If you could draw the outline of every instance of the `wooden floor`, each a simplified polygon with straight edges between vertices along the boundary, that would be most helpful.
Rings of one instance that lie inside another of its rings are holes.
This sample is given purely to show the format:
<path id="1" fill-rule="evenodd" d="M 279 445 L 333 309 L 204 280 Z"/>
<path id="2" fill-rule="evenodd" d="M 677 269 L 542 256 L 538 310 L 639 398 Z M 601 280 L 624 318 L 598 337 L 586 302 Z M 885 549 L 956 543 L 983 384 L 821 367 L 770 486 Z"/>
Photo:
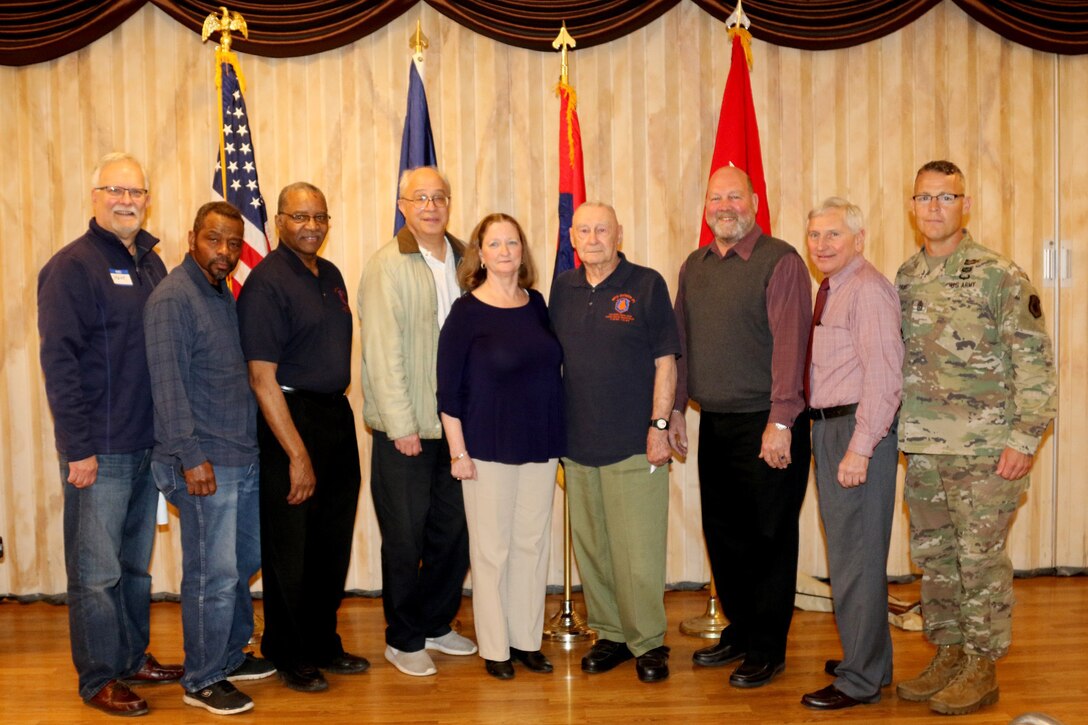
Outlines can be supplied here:
<path id="1" fill-rule="evenodd" d="M 534 675 L 518 667 L 516 679 L 502 683 L 486 675 L 479 657 L 435 656 L 439 675 L 415 679 L 398 673 L 383 658 L 381 600 L 350 598 L 341 607 L 340 630 L 348 650 L 370 658 L 372 670 L 359 676 L 330 676 L 330 690 L 320 694 L 301 694 L 286 689 L 276 679 L 242 684 L 256 702 L 256 709 L 237 718 L 239 722 L 282 723 L 634 723 L 667 722 L 710 723 L 917 723 L 950 722 L 930 712 L 925 704 L 900 701 L 889 687 L 881 703 L 832 713 L 810 712 L 797 702 L 804 692 L 821 688 L 831 680 L 821 672 L 824 658 L 840 656 L 833 615 L 798 611 L 794 618 L 785 673 L 767 687 L 742 692 L 726 684 L 730 668 L 695 669 L 689 657 L 707 641 L 679 634 L 679 622 L 704 612 L 705 593 L 673 592 L 666 595 L 672 675 L 665 683 L 638 683 L 631 663 L 595 677 L 580 672 L 579 660 L 589 646 L 581 643 L 568 650 L 546 642 L 543 649 L 557 667 L 552 675 Z M 978 714 L 954 719 L 958 723 L 1006 723 L 1025 712 L 1043 712 L 1068 725 L 1088 722 L 1088 577 L 1044 577 L 1016 581 L 1015 639 L 1011 654 L 999 665 L 1000 702 Z M 76 677 L 69 657 L 66 608 L 42 603 L 24 605 L 5 600 L 0 607 L 0 724 L 35 723 L 118 722 L 83 705 L 76 694 Z M 206 723 L 216 717 L 183 704 L 177 684 L 140 688 L 153 710 L 145 722 Z M 179 606 L 157 602 L 152 608 L 152 650 L 162 662 L 182 660 Z M 932 651 L 919 634 L 894 630 L 896 681 L 912 675 L 927 663 Z M 459 617 L 465 633 L 472 635 L 471 602 L 466 598 Z M 917 598 L 917 584 L 893 586 L 893 593 L 904 599 Z M 549 597 L 548 615 L 558 610 L 557 597 Z"/>

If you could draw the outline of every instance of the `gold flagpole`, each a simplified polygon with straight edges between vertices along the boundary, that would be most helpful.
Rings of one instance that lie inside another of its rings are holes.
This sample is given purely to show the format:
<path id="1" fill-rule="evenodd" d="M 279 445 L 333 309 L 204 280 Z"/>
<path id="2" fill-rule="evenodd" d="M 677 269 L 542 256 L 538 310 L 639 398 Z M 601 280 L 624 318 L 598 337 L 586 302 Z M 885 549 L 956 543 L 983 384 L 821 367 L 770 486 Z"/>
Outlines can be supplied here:
<path id="1" fill-rule="evenodd" d="M 217 92 L 218 119 L 219 159 L 221 186 L 225 199 L 227 192 L 223 106 L 221 95 L 222 81 L 222 64 L 226 62 L 232 65 L 238 78 L 240 88 L 244 90 L 245 85 L 236 54 L 231 50 L 232 40 L 232 31 L 239 31 L 244 38 L 248 39 L 248 28 L 244 17 L 238 12 L 231 13 L 226 7 L 219 6 L 221 17 L 212 12 L 205 18 L 202 28 L 202 42 L 206 42 L 213 33 L 218 32 L 221 40 L 215 49 L 215 85 Z M 256 651 L 262 638 L 264 626 L 262 617 L 254 609 L 253 616 L 253 631 L 246 648 Z M 232 285 L 233 277 L 228 277 L 228 285 Z"/>
<path id="2" fill-rule="evenodd" d="M 575 610 L 572 595 L 572 542 L 570 520 L 570 506 L 564 483 L 563 469 L 559 468 L 557 479 L 564 496 L 564 581 L 563 600 L 559 611 L 550 618 L 543 631 L 543 639 L 568 645 L 578 642 L 596 639 L 597 633 L 588 626 L 584 618 Z M 564 22 L 560 31 L 552 44 L 554 48 L 561 50 L 561 62 L 560 85 L 568 85 L 568 47 L 575 47 L 577 42 L 569 35 Z"/>
<path id="3" fill-rule="evenodd" d="M 681 622 L 679 629 L 682 633 L 692 636 L 710 639 L 717 639 L 729 623 L 720 610 L 715 583 L 712 574 L 709 584 L 709 594 L 705 611 L 702 615 L 690 618 Z M 726 20 L 726 26 L 731 35 L 737 32 L 747 35 L 747 31 L 751 24 L 742 7 L 742 0 L 738 0 L 735 10 Z M 751 60 L 749 45 L 745 42 L 746 55 L 750 68 Z"/>

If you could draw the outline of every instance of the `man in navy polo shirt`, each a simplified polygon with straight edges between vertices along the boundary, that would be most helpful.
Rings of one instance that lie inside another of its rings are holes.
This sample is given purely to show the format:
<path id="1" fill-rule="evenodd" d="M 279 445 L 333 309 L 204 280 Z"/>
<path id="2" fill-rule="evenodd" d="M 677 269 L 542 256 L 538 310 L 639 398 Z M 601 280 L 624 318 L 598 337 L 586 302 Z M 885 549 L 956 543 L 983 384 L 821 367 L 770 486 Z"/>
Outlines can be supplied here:
<path id="1" fill-rule="evenodd" d="M 549 303 L 551 320 L 564 351 L 564 381 L 568 419 L 568 456 L 563 459 L 574 546 L 591 624 L 600 637 L 580 665 L 587 673 L 604 673 L 635 656 L 638 679 L 648 683 L 668 678 L 668 647 L 664 646 L 666 624 L 664 594 L 670 447 L 666 432 L 676 384 L 676 361 L 680 344 L 666 283 L 657 271 L 628 262 L 621 252 L 622 230 L 612 206 L 590 201 L 576 209 L 569 234 L 583 265 L 554 279 Z"/>
<path id="2" fill-rule="evenodd" d="M 276 223 L 280 244 L 248 276 L 238 303 L 242 348 L 248 364 L 250 382 L 258 402 L 258 442 L 260 449 L 260 514 L 265 626 L 261 653 L 273 662 L 288 688 L 306 692 L 324 691 L 329 686 L 320 669 L 337 674 L 358 674 L 370 667 L 366 659 L 345 652 L 337 630 L 337 617 L 349 564 L 360 483 L 360 470 L 354 418 L 345 393 L 350 381 L 350 355 L 353 323 L 343 278 L 334 264 L 317 256 L 329 229 L 330 219 L 324 194 L 312 184 L 297 181 L 280 192 Z"/>

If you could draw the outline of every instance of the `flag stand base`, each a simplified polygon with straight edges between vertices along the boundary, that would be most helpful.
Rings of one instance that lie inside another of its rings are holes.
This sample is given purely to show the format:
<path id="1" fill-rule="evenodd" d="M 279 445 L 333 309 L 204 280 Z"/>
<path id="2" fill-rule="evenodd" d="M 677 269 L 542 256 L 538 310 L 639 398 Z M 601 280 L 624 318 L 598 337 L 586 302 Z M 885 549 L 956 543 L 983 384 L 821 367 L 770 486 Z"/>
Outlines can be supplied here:
<path id="1" fill-rule="evenodd" d="M 574 609 L 574 602 L 570 599 L 564 599 L 558 612 L 552 616 L 543 631 L 543 640 L 564 644 L 572 644 L 577 642 L 592 641 L 596 639 L 596 632 L 587 626 L 586 620 Z"/>
<path id="2" fill-rule="evenodd" d="M 717 596 L 712 595 L 708 598 L 706 610 L 703 615 L 690 618 L 681 622 L 679 628 L 682 633 L 687 635 L 709 639 L 718 639 L 728 623 L 726 619 L 719 609 Z"/>

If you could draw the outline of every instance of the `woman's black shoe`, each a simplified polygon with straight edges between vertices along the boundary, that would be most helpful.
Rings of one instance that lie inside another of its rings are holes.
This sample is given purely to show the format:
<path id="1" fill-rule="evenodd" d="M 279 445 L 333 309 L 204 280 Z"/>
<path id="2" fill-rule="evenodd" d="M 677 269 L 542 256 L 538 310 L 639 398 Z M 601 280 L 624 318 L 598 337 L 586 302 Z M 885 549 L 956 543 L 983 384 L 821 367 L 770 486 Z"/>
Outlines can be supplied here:
<path id="1" fill-rule="evenodd" d="M 532 672 L 543 673 L 549 673 L 553 671 L 553 665 L 540 650 L 534 651 L 524 651 L 511 647 L 510 652 L 511 658 L 515 661 L 519 662 Z"/>
<path id="2" fill-rule="evenodd" d="M 514 671 L 512 663 L 510 659 L 499 661 L 489 660 L 485 659 L 485 667 L 488 674 L 499 679 L 512 679 L 514 676 Z"/>

